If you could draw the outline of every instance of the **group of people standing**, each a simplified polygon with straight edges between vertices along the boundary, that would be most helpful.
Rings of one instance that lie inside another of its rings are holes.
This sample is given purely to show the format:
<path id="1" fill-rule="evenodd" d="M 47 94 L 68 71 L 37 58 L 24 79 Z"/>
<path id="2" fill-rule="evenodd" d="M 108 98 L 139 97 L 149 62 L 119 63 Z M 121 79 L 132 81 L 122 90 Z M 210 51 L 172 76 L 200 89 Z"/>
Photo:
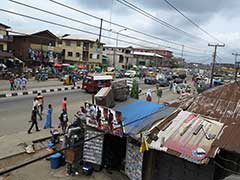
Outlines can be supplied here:
<path id="1" fill-rule="evenodd" d="M 18 75 L 16 76 L 12 75 L 9 80 L 10 86 L 10 91 L 19 90 L 26 90 L 27 88 L 27 83 L 28 81 L 25 76 L 22 76 L 22 77 Z"/>
<path id="2" fill-rule="evenodd" d="M 30 134 L 33 127 L 35 126 L 36 130 L 36 131 L 40 131 L 39 127 L 38 126 L 38 117 L 40 121 L 42 120 L 44 104 L 44 99 L 40 92 L 38 95 L 34 98 L 32 111 L 31 116 L 31 121 L 30 119 L 31 124 L 30 128 L 28 130 L 28 134 Z M 67 97 L 64 97 L 63 101 L 62 102 L 62 111 L 59 117 L 59 123 L 58 128 L 62 127 L 63 134 L 64 133 L 65 133 L 67 126 L 68 119 L 67 108 Z M 53 128 L 52 123 L 52 117 L 53 109 L 52 104 L 48 104 L 48 107 L 45 120 L 43 124 L 43 128 L 45 129 L 49 128 Z"/>

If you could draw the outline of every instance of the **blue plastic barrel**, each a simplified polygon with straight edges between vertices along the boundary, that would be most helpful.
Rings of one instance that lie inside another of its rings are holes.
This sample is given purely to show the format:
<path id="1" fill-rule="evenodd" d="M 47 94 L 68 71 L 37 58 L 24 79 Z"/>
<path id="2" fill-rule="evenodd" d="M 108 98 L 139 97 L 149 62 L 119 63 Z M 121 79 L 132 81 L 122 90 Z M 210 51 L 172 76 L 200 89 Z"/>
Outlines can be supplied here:
<path id="1" fill-rule="evenodd" d="M 60 159 L 62 155 L 60 153 L 56 153 L 52 155 L 51 154 L 50 159 L 51 169 L 56 169 L 60 167 Z"/>

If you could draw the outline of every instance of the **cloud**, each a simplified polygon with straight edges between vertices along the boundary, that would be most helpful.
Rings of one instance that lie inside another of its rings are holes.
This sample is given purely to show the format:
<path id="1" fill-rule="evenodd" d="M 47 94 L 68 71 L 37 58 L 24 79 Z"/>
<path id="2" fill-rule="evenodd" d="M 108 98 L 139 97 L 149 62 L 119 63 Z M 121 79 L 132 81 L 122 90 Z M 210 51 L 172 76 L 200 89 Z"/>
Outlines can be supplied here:
<path id="1" fill-rule="evenodd" d="M 227 1 L 225 0 L 168 0 L 172 3 L 185 14 L 210 33 L 226 43 L 226 48 L 219 49 L 219 54 L 223 57 L 230 57 L 225 60 L 231 63 L 232 59 L 231 54 L 232 49 L 239 49 L 240 45 L 239 41 L 240 35 L 238 31 L 240 26 L 238 23 L 240 19 L 239 15 L 240 1 L 232 0 Z M 197 48 L 208 49 L 208 52 L 212 53 L 213 49 L 208 47 L 206 42 L 200 40 L 195 38 L 189 38 L 183 34 L 172 30 L 163 26 L 158 23 L 143 16 L 114 0 L 57 0 L 75 8 L 105 19 L 117 23 L 160 38 L 173 41 L 193 47 Z M 147 11 L 172 25 L 192 34 L 206 39 L 211 42 L 213 40 L 197 29 L 164 2 L 164 0 L 127 0 L 130 2 Z M 48 29 L 57 34 L 64 34 L 68 33 L 73 34 L 80 34 L 85 35 L 81 32 L 55 26 L 28 19 L 13 15 L 6 14 L 1 12 L 1 22 L 12 27 L 13 30 L 18 29 L 24 29 L 34 31 Z M 15 11 L 21 13 L 81 29 L 94 32 L 98 34 L 100 29 L 91 28 L 81 24 L 43 13 L 24 7 L 17 5 L 6 0 L 2 0 L 1 3 L 1 8 Z M 82 14 L 60 6 L 47 0 L 37 1 L 39 0 L 25 0 L 22 2 L 31 5 L 76 19 L 99 26 L 100 21 Z M 121 33 L 125 34 L 157 43 L 176 48 L 182 48 L 177 46 L 127 30 Z M 157 47 L 152 43 L 147 43 L 127 38 L 123 36 L 119 36 L 119 38 L 128 41 L 142 45 Z M 112 29 L 118 32 L 121 28 L 104 22 L 103 27 L 107 29 Z M 106 38 L 102 38 L 103 42 L 115 45 L 115 40 L 110 40 Z M 104 35 L 116 38 L 116 34 L 112 34 L 107 32 L 103 32 Z M 190 57 L 185 57 L 189 60 L 194 61 L 198 61 L 201 57 L 196 58 Z M 119 41 L 119 46 L 128 46 L 132 44 L 124 43 Z M 98 36 L 91 35 L 94 39 Z M 191 49 L 185 48 L 186 52 Z M 172 51 L 179 53 L 179 51 Z"/>

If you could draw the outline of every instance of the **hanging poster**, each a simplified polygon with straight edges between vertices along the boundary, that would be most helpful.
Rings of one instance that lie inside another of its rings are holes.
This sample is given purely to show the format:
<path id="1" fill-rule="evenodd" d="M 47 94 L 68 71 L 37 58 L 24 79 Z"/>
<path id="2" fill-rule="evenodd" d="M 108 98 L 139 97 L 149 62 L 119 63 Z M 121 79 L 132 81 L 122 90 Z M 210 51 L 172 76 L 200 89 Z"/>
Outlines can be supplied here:
<path id="1" fill-rule="evenodd" d="M 123 135 L 122 116 L 121 112 L 105 107 L 92 104 L 88 103 L 85 103 L 85 107 L 86 123 L 89 126 L 94 127 L 105 132 L 106 132 L 110 133 L 114 135 L 121 136 Z"/>

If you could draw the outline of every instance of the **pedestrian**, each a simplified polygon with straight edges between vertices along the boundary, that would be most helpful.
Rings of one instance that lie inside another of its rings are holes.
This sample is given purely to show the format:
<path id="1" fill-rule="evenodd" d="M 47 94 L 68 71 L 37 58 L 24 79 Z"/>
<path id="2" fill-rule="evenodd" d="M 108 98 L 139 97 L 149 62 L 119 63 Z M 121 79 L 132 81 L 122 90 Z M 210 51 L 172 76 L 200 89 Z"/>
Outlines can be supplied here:
<path id="1" fill-rule="evenodd" d="M 112 121 L 113 123 L 113 113 L 109 110 L 108 124 L 108 126 L 111 133 L 113 130 Z"/>
<path id="2" fill-rule="evenodd" d="M 21 90 L 21 79 L 18 75 L 15 80 L 15 84 L 16 90 Z"/>
<path id="3" fill-rule="evenodd" d="M 15 90 L 14 79 L 14 77 L 12 75 L 9 80 L 10 86 L 10 91 L 11 91 Z"/>
<path id="4" fill-rule="evenodd" d="M 146 101 L 147 101 L 151 102 L 152 100 L 152 93 L 151 89 L 148 89 L 146 95 Z"/>
<path id="5" fill-rule="evenodd" d="M 152 101 L 152 97 L 148 94 L 146 98 L 146 102 L 147 101 L 151 102 Z"/>
<path id="6" fill-rule="evenodd" d="M 76 76 L 75 74 L 72 78 L 73 85 L 75 88 L 76 84 Z"/>
<path id="7" fill-rule="evenodd" d="M 65 109 L 64 108 L 62 112 L 59 117 L 59 118 L 63 133 L 65 134 L 67 126 L 68 119 L 68 115 Z"/>
<path id="8" fill-rule="evenodd" d="M 50 105 L 49 103 L 47 113 L 43 128 L 45 129 L 50 128 L 52 128 L 52 111 L 53 111 L 51 103 Z"/>
<path id="9" fill-rule="evenodd" d="M 23 76 L 21 80 L 22 91 L 23 90 L 27 90 L 26 86 L 27 84 L 27 79 Z"/>
<path id="10" fill-rule="evenodd" d="M 42 95 L 40 94 L 42 93 L 38 93 L 37 98 L 36 96 L 38 103 L 38 109 L 41 115 L 43 114 L 43 107 L 44 99 Z"/>
<path id="11" fill-rule="evenodd" d="M 172 91 L 173 87 L 173 82 L 171 81 L 169 86 L 169 90 Z"/>
<path id="12" fill-rule="evenodd" d="M 63 101 L 62 102 L 62 110 L 65 110 L 67 113 L 67 97 L 64 97 Z"/>
<path id="13" fill-rule="evenodd" d="M 38 101 L 36 96 L 33 101 L 33 105 L 32 110 L 34 110 L 35 105 L 38 109 Z"/>
<path id="14" fill-rule="evenodd" d="M 97 113 L 96 118 L 98 124 L 98 128 L 102 127 L 101 126 L 101 119 L 102 113 L 99 107 L 98 106 L 97 111 L 96 115 Z"/>
<path id="15" fill-rule="evenodd" d="M 32 110 L 31 119 L 31 123 L 32 123 L 28 131 L 28 134 L 30 134 L 33 127 L 35 124 L 36 131 L 40 131 L 40 129 L 38 127 L 37 118 L 37 114 L 40 118 L 41 121 L 41 117 L 37 109 L 37 106 L 34 106 L 34 109 Z"/>

